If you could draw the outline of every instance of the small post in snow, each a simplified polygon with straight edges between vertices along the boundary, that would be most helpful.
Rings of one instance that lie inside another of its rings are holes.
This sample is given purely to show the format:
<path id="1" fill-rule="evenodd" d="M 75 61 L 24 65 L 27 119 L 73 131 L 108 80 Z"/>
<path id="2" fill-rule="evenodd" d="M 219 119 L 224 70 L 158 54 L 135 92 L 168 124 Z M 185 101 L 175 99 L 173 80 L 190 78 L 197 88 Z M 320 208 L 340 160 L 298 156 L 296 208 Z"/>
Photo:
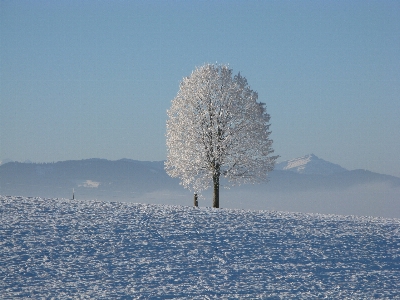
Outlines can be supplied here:
<path id="1" fill-rule="evenodd" d="M 198 207 L 198 197 L 196 193 L 194 195 L 194 206 L 197 207 Z"/>
<path id="2" fill-rule="evenodd" d="M 74 200 L 74 187 L 73 189 L 73 193 L 72 200 Z"/>

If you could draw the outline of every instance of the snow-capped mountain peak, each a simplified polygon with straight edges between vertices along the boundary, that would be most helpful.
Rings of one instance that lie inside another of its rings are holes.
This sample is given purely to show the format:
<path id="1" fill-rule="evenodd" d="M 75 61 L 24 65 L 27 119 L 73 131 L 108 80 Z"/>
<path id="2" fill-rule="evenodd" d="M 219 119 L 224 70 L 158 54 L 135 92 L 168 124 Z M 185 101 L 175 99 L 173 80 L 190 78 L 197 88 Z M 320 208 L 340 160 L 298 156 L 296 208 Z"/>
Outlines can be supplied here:
<path id="1" fill-rule="evenodd" d="M 297 171 L 300 172 L 304 170 L 308 162 L 309 163 L 312 159 L 313 158 L 318 158 L 313 154 L 309 155 L 287 161 L 287 165 L 282 169 L 286 170 L 293 169 L 293 168 L 297 168 Z"/>
<path id="2" fill-rule="evenodd" d="M 346 169 L 337 164 L 332 163 L 319 158 L 313 154 L 308 154 L 308 155 L 278 163 L 275 168 L 277 170 L 285 170 L 294 172 L 302 174 L 325 175 L 347 171 Z"/>

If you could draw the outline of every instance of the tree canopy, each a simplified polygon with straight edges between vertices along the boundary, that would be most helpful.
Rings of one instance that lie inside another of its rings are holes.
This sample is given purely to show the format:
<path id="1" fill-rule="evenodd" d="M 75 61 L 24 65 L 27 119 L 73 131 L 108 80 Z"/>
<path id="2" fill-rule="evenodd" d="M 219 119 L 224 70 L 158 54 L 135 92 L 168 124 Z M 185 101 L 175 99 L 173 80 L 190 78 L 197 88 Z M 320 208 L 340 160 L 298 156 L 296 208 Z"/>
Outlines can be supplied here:
<path id="1" fill-rule="evenodd" d="M 258 94 L 249 87 L 246 78 L 238 74 L 233 76 L 231 69 L 226 65 L 206 64 L 195 69 L 190 76 L 183 78 L 178 94 L 172 101 L 171 107 L 168 111 L 166 142 L 168 155 L 165 167 L 168 174 L 173 177 L 180 177 L 182 185 L 197 194 L 213 185 L 214 189 L 213 207 L 219 207 L 219 194 L 220 176 L 226 177 L 231 185 L 267 181 L 267 173 L 273 170 L 275 161 L 279 156 L 273 156 L 272 141 L 269 137 L 270 118 L 264 103 L 258 102 Z"/>

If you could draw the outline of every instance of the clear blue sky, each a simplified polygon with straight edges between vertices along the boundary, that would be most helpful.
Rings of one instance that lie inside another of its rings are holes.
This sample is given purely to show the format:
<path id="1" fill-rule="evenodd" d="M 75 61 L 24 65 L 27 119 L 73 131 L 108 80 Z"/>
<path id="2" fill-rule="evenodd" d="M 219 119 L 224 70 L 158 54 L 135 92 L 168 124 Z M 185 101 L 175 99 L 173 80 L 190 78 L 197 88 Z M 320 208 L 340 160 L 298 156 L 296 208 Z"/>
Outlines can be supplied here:
<path id="1" fill-rule="evenodd" d="M 19 161 L 47 162 L 98 157 L 109 159 L 131 158 L 141 160 L 166 160 L 165 133 L 166 112 L 178 90 L 181 79 L 203 63 L 229 63 L 232 69 L 246 77 L 251 87 L 259 93 L 259 100 L 266 103 L 270 114 L 275 153 L 285 160 L 311 153 L 349 169 L 360 168 L 382 173 L 400 176 L 400 1 L 361 1 L 0 1 L 0 160 L 8 158 Z"/>

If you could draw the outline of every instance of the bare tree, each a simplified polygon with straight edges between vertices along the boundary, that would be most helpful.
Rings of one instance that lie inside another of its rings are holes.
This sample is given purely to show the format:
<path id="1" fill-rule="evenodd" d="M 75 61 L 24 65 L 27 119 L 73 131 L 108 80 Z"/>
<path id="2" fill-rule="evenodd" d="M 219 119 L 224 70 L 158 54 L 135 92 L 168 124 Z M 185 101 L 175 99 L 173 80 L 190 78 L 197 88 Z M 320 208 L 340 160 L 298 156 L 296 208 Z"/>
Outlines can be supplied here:
<path id="1" fill-rule="evenodd" d="M 267 113 L 264 103 L 257 102 L 258 94 L 249 87 L 246 78 L 239 74 L 232 77 L 232 70 L 226 65 L 205 64 L 193 71 L 191 75 L 182 80 L 178 94 L 172 101 L 171 107 L 167 112 L 168 116 L 167 125 L 167 147 L 168 155 L 165 167 L 168 174 L 172 177 L 179 177 L 183 186 L 197 193 L 210 187 L 212 182 L 214 188 L 213 207 L 219 208 L 219 198 L 220 176 L 226 177 L 231 184 L 255 183 L 267 180 L 267 173 L 273 170 L 275 161 L 279 156 L 270 156 L 273 152 L 272 141 L 269 137 L 270 117 Z"/>

